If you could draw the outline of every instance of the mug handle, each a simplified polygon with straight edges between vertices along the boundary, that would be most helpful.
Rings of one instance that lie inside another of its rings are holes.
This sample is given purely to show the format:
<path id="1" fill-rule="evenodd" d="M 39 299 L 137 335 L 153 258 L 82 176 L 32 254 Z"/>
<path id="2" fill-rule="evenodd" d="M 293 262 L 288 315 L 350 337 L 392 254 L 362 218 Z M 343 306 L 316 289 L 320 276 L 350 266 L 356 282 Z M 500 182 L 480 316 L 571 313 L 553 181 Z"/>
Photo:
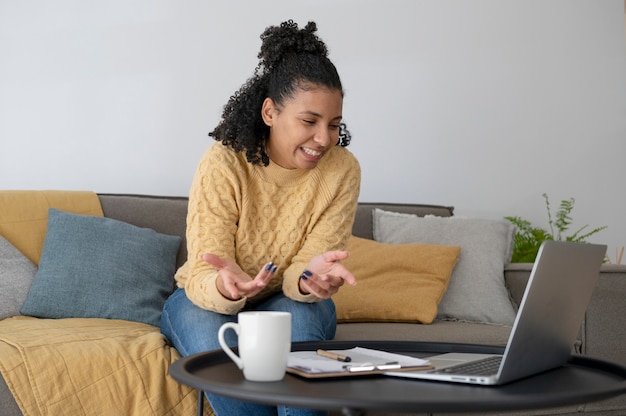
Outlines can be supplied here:
<path id="1" fill-rule="evenodd" d="M 224 334 L 227 329 L 233 329 L 238 337 L 240 333 L 240 324 L 232 322 L 228 322 L 221 326 L 218 332 L 218 340 L 221 347 L 224 351 L 234 362 L 240 370 L 243 370 L 243 361 L 233 351 L 227 344 L 224 338 Z"/>

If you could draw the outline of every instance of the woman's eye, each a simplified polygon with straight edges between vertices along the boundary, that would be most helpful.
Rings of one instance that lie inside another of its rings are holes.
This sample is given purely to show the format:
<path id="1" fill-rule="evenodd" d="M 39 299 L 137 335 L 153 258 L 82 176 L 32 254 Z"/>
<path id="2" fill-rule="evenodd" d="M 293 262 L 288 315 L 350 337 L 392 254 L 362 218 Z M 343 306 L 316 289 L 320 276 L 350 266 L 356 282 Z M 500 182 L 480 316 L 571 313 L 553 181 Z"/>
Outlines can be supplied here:
<path id="1" fill-rule="evenodd" d="M 340 127 L 340 125 L 329 125 L 329 128 L 333 130 L 338 130 Z"/>
<path id="2" fill-rule="evenodd" d="M 304 123 L 309 124 L 315 124 L 315 121 L 313 120 L 308 120 L 307 119 L 303 120 Z"/>

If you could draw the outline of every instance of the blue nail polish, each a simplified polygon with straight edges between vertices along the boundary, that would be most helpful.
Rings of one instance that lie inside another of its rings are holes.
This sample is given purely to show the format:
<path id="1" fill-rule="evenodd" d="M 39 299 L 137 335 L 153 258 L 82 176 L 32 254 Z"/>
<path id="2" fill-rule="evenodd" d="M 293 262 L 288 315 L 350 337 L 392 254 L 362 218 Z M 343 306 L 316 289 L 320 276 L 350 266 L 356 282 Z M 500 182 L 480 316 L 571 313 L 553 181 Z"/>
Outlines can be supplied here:
<path id="1" fill-rule="evenodd" d="M 312 276 L 312 272 L 311 272 L 307 270 L 306 269 L 303 273 L 305 276 L 310 277 Z"/>
<path id="2" fill-rule="evenodd" d="M 277 265 L 274 265 L 272 268 L 272 269 L 271 273 L 275 273 L 277 270 Z"/>
<path id="3" fill-rule="evenodd" d="M 271 262 L 266 266 L 265 270 L 268 271 L 270 271 L 272 269 L 273 263 Z"/>
<path id="4" fill-rule="evenodd" d="M 300 277 L 300 279 L 307 281 L 305 280 L 307 280 L 307 276 L 304 275 L 306 274 L 302 274 Z"/>

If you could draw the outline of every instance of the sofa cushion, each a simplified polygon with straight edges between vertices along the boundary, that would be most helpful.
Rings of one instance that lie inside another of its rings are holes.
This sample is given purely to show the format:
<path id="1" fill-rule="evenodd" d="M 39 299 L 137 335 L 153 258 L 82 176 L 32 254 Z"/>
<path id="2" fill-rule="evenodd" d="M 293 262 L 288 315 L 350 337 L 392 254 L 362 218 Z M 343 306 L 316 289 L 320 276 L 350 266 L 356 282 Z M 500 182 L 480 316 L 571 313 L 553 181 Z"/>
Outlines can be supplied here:
<path id="1" fill-rule="evenodd" d="M 461 249 L 458 263 L 453 272 L 448 289 L 439 306 L 438 318 L 473 322 L 497 324 L 511 326 L 515 320 L 516 311 L 504 281 L 504 265 L 510 261 L 512 253 L 514 226 L 507 221 L 454 217 L 444 218 L 428 216 L 423 218 L 411 215 L 375 210 L 373 217 L 374 236 L 376 240 L 389 243 L 414 243 L 460 245 Z"/>
<path id="2" fill-rule="evenodd" d="M 437 307 L 447 287 L 452 271 L 459 255 L 460 247 L 419 244 L 387 244 L 352 236 L 346 246 L 351 255 L 342 262 L 357 278 L 357 286 L 344 285 L 338 293 L 333 296 L 337 311 L 337 322 L 400 322 L 431 323 L 437 314 Z"/>
<path id="3" fill-rule="evenodd" d="M 50 208 L 47 232 L 39 268 L 22 309 L 22 314 L 46 318 L 93 317 L 130 320 L 159 326 L 162 306 L 173 288 L 173 279 L 180 238 L 157 233 L 152 229 L 141 228 L 112 219 L 72 214 Z"/>
<path id="4" fill-rule="evenodd" d="M 12 316 L 18 315 L 30 288 L 34 276 L 37 270 L 36 266 L 9 242 L 4 237 L 0 236 L 0 320 Z"/>
<path id="5" fill-rule="evenodd" d="M 51 190 L 41 191 L 19 190 L 0 191 L 0 234 L 13 244 L 17 249 L 37 266 L 41 255 L 46 232 L 46 227 L 49 207 L 78 214 L 99 216 L 103 215 L 97 194 L 89 191 L 61 191 Z"/>
<path id="6" fill-rule="evenodd" d="M 338 325 L 334 340 L 343 341 L 365 340 L 426 342 L 449 343 L 460 343 L 505 346 L 510 334 L 511 328 L 506 326 L 452 321 L 436 320 L 430 325 L 418 325 L 411 323 L 383 323 L 379 322 L 369 323 L 343 323 Z"/>

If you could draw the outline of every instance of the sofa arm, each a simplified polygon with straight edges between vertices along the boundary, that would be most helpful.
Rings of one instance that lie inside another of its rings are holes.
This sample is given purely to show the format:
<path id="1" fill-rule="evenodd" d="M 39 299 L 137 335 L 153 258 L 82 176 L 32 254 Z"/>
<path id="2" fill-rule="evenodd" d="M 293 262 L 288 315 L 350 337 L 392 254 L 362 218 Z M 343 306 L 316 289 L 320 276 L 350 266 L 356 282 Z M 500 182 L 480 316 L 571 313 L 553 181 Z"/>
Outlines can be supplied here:
<path id="1" fill-rule="evenodd" d="M 512 300 L 515 304 L 516 310 L 521 301 L 533 267 L 533 263 L 510 263 L 505 265 L 504 274 L 505 282 Z"/>
<path id="2" fill-rule="evenodd" d="M 583 330 L 583 354 L 616 362 L 626 366 L 626 265 L 602 265 L 600 275 L 589 306 L 587 310 Z"/>

